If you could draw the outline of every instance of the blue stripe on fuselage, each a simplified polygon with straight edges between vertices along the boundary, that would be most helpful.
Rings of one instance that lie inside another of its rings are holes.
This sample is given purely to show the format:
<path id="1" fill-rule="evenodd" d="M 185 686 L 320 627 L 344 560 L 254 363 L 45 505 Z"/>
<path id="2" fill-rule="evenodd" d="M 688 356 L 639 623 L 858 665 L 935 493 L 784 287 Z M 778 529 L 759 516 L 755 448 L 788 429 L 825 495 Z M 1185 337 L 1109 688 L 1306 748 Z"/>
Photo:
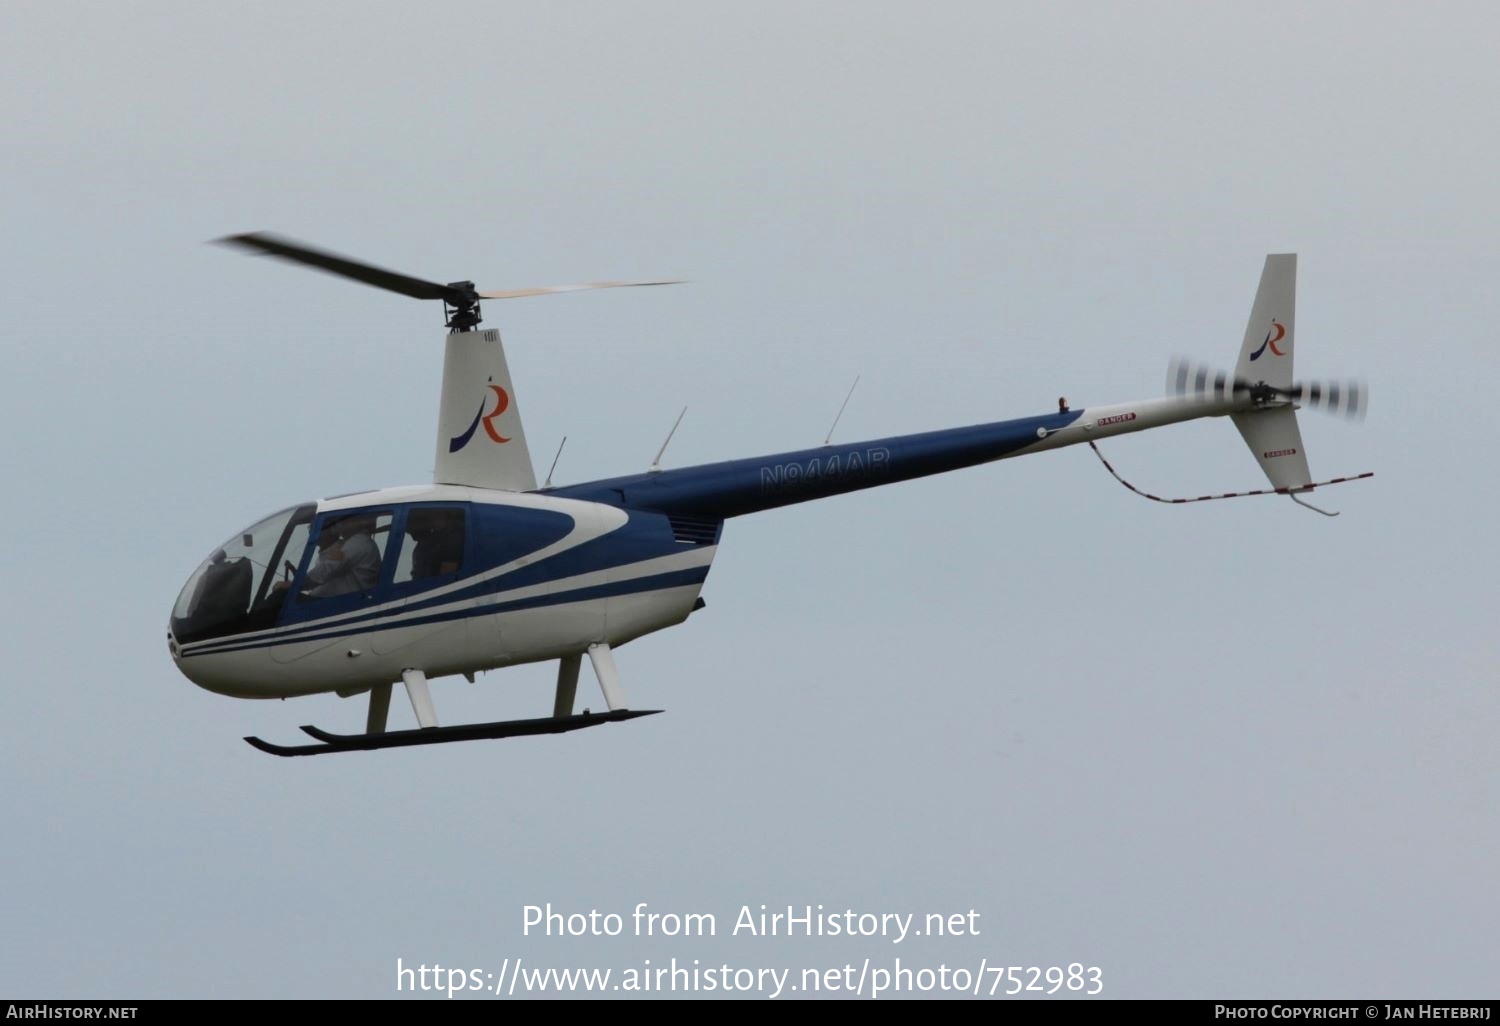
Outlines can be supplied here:
<path id="1" fill-rule="evenodd" d="M 536 608 L 701 584 L 707 578 L 708 570 L 706 566 L 521 599 L 502 601 L 389 623 L 369 622 L 357 625 L 341 624 L 331 629 L 291 637 L 280 635 L 231 644 L 210 651 L 198 650 L 182 653 L 182 658 L 210 654 L 219 654 L 272 647 L 285 644 L 332 640 L 385 629 L 397 629 Z M 388 618 L 408 614 L 411 610 L 402 608 L 383 615 Z"/>
<path id="2" fill-rule="evenodd" d="M 1054 432 L 1074 422 L 1084 411 L 1074 411 L 798 451 L 603 480 L 547 490 L 543 494 L 716 520 L 948 471 L 1000 459 L 1038 441 L 1038 429 Z"/>

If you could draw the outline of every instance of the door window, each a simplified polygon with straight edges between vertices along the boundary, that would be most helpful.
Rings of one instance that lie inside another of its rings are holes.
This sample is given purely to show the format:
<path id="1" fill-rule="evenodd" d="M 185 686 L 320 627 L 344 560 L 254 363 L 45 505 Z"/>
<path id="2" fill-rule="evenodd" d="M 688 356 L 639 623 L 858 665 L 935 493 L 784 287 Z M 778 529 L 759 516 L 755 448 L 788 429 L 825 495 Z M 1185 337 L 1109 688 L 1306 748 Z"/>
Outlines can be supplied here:
<path id="1" fill-rule="evenodd" d="M 331 516 L 324 520 L 314 544 L 314 551 L 300 586 L 301 596 L 309 601 L 359 594 L 370 596 L 378 584 L 389 539 L 392 514 L 388 511 L 361 511 L 352 514 Z"/>
<path id="2" fill-rule="evenodd" d="M 394 583 L 399 585 L 425 581 L 428 586 L 451 579 L 459 573 L 463 565 L 466 541 L 465 509 L 460 508 L 412 508 L 406 516 L 403 544 L 396 563 Z"/>

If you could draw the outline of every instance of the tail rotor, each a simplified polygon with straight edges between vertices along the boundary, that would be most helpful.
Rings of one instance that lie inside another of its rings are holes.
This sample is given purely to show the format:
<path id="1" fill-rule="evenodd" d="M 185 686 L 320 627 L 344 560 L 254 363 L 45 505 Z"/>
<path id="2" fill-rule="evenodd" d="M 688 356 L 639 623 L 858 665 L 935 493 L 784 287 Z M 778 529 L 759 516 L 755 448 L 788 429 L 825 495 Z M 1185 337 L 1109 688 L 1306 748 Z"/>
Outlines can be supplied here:
<path id="1" fill-rule="evenodd" d="M 1169 395 L 1197 399 L 1221 399 L 1248 394 L 1262 408 L 1284 401 L 1357 420 L 1364 418 L 1368 404 L 1368 386 L 1357 380 L 1321 380 L 1292 383 L 1289 387 L 1277 387 L 1262 381 L 1252 381 L 1183 357 L 1175 357 L 1168 366 L 1166 390 Z"/>

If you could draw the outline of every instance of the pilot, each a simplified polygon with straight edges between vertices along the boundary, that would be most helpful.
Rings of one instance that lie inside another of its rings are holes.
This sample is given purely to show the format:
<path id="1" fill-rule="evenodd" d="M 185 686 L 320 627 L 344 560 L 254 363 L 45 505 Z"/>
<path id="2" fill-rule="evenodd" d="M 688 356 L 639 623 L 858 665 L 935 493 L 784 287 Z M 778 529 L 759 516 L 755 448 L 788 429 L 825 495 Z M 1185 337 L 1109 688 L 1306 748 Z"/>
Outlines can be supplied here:
<path id="1" fill-rule="evenodd" d="M 372 536 L 374 526 L 372 518 L 365 516 L 353 516 L 326 524 L 318 539 L 319 551 L 316 562 L 307 572 L 303 593 L 309 598 L 321 598 L 368 591 L 374 588 L 379 579 L 382 555 Z"/>

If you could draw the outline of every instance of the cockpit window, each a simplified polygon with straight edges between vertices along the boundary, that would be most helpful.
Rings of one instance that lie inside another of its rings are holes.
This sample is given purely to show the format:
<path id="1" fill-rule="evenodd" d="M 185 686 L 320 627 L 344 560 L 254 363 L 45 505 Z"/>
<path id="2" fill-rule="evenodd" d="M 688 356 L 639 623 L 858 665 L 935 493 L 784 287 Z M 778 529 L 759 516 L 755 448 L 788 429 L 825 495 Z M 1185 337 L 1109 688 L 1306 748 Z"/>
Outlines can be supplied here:
<path id="1" fill-rule="evenodd" d="M 182 643 L 256 630 L 274 625 L 284 597 L 284 585 L 300 561 L 316 506 L 308 504 L 279 511 L 234 536 L 213 552 L 188 580 L 173 609 L 172 628 L 177 640 Z"/>
<path id="2" fill-rule="evenodd" d="M 389 511 L 361 512 L 326 519 L 318 535 L 315 553 L 300 585 L 301 596 L 306 599 L 320 599 L 355 594 L 371 594 L 378 583 L 390 532 L 392 515 Z"/>
<path id="3" fill-rule="evenodd" d="M 465 547 L 465 512 L 459 508 L 416 508 L 409 511 L 406 518 L 403 545 L 396 567 L 394 584 L 425 581 L 433 583 L 456 574 L 461 568 Z"/>

